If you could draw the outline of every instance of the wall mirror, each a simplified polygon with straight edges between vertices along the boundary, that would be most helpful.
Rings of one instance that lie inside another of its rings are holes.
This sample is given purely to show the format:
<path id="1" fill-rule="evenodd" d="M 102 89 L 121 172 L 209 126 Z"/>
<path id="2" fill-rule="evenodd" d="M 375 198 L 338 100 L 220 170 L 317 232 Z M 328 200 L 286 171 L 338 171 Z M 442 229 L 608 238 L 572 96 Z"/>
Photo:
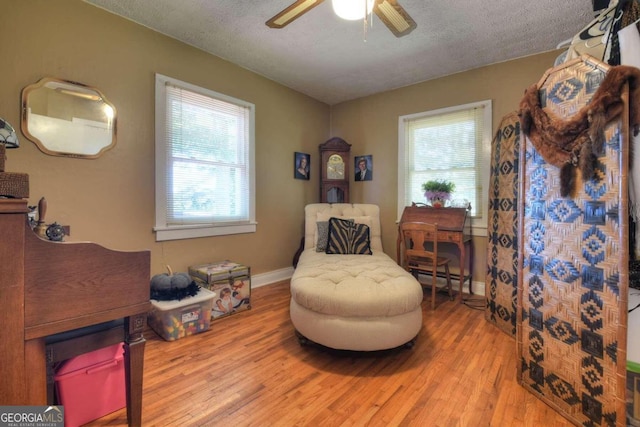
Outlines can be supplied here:
<path id="1" fill-rule="evenodd" d="M 22 95 L 22 114 L 21 127 L 25 137 L 35 143 L 42 152 L 52 155 L 85 158 L 96 158 L 109 149 L 114 147 L 116 142 L 116 112 L 114 107 L 99 90 L 79 83 L 48 77 L 24 88 Z"/>

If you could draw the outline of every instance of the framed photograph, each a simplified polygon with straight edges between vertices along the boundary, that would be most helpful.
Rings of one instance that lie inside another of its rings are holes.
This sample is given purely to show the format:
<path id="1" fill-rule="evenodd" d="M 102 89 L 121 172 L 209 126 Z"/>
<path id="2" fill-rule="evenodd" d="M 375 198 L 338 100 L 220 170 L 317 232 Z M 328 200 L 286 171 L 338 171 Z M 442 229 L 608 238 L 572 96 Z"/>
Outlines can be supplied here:
<path id="1" fill-rule="evenodd" d="M 356 156 L 354 159 L 355 181 L 371 181 L 373 176 L 372 163 L 372 155 L 366 155 L 362 156 Z"/>
<path id="2" fill-rule="evenodd" d="M 294 179 L 310 180 L 310 155 L 305 153 L 295 152 L 294 155 Z"/>

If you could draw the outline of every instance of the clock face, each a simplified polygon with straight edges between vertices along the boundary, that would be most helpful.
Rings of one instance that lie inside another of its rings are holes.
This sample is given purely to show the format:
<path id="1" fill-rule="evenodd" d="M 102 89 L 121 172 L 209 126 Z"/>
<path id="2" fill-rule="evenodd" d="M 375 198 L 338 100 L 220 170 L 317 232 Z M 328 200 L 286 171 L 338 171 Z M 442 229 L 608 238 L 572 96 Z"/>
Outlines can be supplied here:
<path id="1" fill-rule="evenodd" d="M 341 156 L 337 154 L 334 154 L 329 157 L 327 164 L 327 179 L 341 179 L 339 180 L 345 179 L 345 165 L 343 160 Z"/>

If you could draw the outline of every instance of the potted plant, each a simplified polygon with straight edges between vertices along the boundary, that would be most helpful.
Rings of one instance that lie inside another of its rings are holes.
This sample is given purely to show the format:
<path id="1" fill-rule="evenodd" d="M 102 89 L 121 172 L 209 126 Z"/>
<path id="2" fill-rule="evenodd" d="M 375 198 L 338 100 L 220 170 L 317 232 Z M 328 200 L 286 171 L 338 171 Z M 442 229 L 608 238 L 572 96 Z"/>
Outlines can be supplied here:
<path id="1" fill-rule="evenodd" d="M 423 194 L 433 207 L 443 207 L 446 201 L 451 198 L 451 194 L 455 189 L 455 183 L 447 180 L 439 179 L 428 181 L 422 184 L 422 188 L 425 193 Z"/>

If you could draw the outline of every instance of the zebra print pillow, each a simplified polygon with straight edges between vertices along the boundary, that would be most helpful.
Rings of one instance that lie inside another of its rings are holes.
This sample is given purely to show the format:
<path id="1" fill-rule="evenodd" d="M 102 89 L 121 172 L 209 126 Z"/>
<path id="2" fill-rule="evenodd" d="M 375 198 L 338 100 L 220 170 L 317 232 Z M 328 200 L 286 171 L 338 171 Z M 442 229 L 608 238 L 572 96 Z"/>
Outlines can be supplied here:
<path id="1" fill-rule="evenodd" d="M 362 254 L 371 255 L 370 242 L 370 231 L 368 226 L 364 224 L 357 224 L 350 221 L 337 218 L 330 218 L 329 223 L 329 230 L 326 254 Z"/>

